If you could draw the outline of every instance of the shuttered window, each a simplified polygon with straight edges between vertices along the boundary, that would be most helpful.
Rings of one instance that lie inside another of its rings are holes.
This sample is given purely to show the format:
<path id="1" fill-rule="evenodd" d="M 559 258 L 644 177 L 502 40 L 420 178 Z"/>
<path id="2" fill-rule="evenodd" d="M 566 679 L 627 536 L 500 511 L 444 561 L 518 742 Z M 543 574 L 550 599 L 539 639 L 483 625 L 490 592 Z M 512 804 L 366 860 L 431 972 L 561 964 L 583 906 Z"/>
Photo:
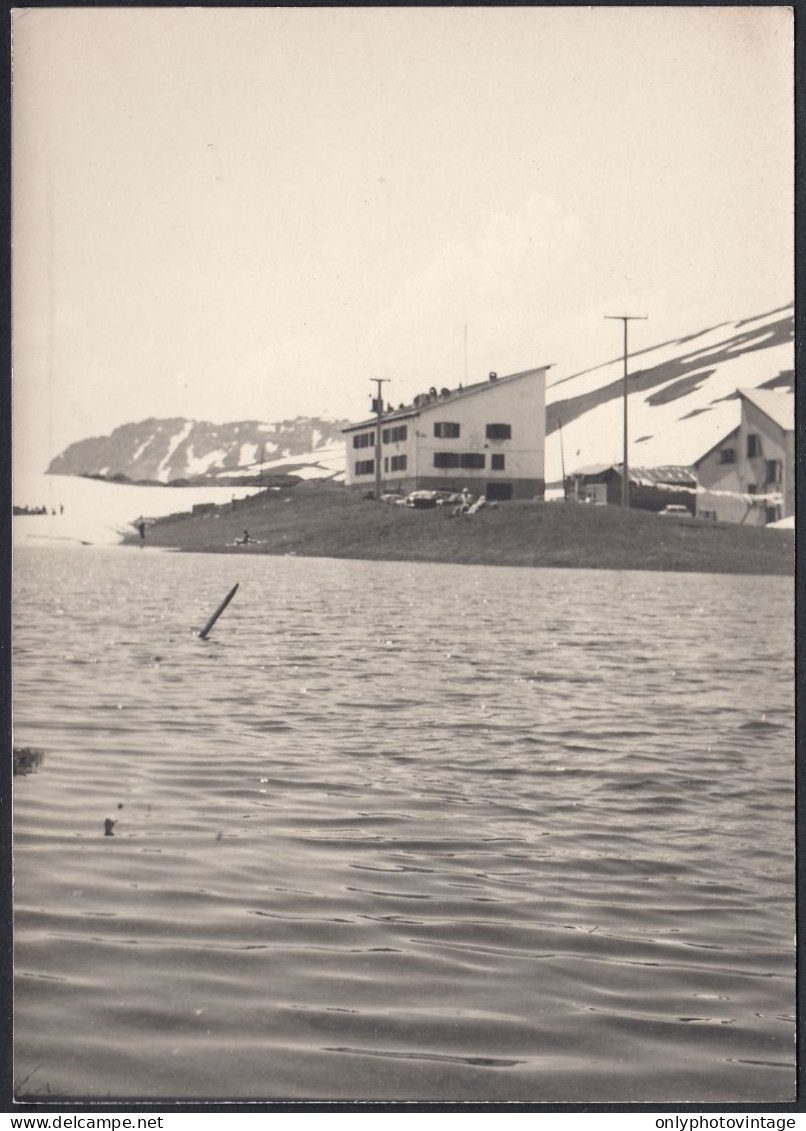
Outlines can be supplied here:
<path id="1" fill-rule="evenodd" d="M 382 434 L 382 442 L 385 444 L 402 442 L 407 440 L 407 425 L 400 425 L 389 428 L 383 429 Z"/>

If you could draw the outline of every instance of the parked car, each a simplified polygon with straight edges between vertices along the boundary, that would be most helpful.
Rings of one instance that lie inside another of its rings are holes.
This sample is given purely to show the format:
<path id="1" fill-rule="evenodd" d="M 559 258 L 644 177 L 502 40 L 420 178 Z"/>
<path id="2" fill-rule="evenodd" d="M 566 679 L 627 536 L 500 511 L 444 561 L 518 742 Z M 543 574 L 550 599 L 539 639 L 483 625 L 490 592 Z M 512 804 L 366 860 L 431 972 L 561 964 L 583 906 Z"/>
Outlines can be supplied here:
<path id="1" fill-rule="evenodd" d="M 407 506 L 420 509 L 426 509 L 436 507 L 437 504 L 438 492 L 434 491 L 421 490 L 412 492 L 406 497 L 405 504 Z"/>
<path id="2" fill-rule="evenodd" d="M 690 511 L 686 506 L 679 504 L 669 504 L 658 512 L 659 516 L 682 517 L 691 517 Z"/>

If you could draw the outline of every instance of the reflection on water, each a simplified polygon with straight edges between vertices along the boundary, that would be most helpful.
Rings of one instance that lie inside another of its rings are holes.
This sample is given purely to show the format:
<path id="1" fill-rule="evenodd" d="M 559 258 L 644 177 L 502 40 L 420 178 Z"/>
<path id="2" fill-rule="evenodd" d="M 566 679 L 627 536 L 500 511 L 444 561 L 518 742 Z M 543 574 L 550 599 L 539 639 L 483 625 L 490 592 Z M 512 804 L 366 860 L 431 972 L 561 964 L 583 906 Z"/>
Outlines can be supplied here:
<path id="1" fill-rule="evenodd" d="M 15 782 L 16 1074 L 27 1090 L 78 1096 L 612 1101 L 791 1099 L 794 1088 L 792 585 L 784 578 L 501 569 L 274 558 L 232 559 L 120 549 L 23 549 L 17 555 L 15 581 L 15 741 L 47 750 L 39 771 Z M 193 634 L 236 580 L 241 590 L 206 642 Z"/>

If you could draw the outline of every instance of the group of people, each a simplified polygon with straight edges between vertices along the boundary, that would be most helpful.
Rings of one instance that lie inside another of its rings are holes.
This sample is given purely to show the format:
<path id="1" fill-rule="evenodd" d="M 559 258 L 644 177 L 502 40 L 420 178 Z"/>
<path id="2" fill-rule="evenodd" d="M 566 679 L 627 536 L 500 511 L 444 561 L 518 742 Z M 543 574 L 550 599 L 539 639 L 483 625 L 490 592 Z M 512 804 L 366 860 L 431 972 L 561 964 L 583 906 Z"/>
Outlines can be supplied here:
<path id="1" fill-rule="evenodd" d="M 486 498 L 483 494 L 473 502 L 473 496 L 466 489 L 460 494 L 462 495 L 461 502 L 454 507 L 451 512 L 451 517 L 462 517 L 472 515 L 484 508 L 487 504 Z"/>
<path id="2" fill-rule="evenodd" d="M 49 512 L 47 506 L 35 507 L 30 507 L 26 505 L 21 507 L 13 506 L 13 515 L 47 515 Z M 50 511 L 51 515 L 56 516 L 58 511 L 54 505 Z M 64 514 L 64 506 L 59 503 L 58 514 Z"/>

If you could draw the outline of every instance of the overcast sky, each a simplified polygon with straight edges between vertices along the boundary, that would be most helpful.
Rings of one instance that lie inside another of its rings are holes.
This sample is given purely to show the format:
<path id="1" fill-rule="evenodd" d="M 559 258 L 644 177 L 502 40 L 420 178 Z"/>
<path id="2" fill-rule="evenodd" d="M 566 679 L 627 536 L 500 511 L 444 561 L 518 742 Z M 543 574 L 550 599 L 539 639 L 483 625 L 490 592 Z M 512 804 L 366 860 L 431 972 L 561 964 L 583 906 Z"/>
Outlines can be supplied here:
<path id="1" fill-rule="evenodd" d="M 14 383 L 15 467 L 38 471 L 69 443 L 148 416 L 270 421 L 306 414 L 361 419 L 369 410 L 370 377 L 389 377 L 394 404 L 426 389 L 554 362 L 553 380 L 620 353 L 620 328 L 603 313 L 649 314 L 632 332 L 636 348 L 788 303 L 793 295 L 792 21 L 787 8 L 496 8 L 22 9 L 13 18 Z"/>

